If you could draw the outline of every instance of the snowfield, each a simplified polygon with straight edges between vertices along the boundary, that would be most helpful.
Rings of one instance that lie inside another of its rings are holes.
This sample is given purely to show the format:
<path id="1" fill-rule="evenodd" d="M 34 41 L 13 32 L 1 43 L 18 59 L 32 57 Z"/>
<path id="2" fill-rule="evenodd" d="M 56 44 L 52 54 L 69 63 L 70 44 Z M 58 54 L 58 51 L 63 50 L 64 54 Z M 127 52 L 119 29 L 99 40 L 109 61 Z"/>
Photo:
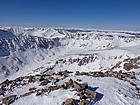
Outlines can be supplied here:
<path id="1" fill-rule="evenodd" d="M 105 30 L 92 29 L 68 28 L 54 28 L 32 27 L 0 27 L 0 102 L 4 104 L 8 103 L 14 105 L 64 105 L 84 105 L 83 99 L 87 105 L 140 105 L 140 38 L 140 31 Z M 96 94 L 95 98 L 79 98 L 81 97 L 76 94 L 80 91 L 76 91 L 74 86 L 64 89 L 63 84 L 70 80 L 72 78 L 73 84 L 78 82 L 78 86 L 82 86 L 81 84 L 86 82 L 89 86 L 82 90 L 85 96 L 88 97 L 88 92 L 84 91 L 86 90 L 91 91 Z M 40 85 L 41 83 L 47 81 L 46 85 Z M 62 72 L 66 70 L 72 73 Z M 35 89 L 30 91 L 30 88 L 35 88 Z M 67 100 L 72 103 L 67 104 Z M 77 71 L 81 72 L 77 75 Z M 10 103 L 9 100 L 14 100 Z M 13 98 L 11 95 L 15 95 Z M 11 96 L 12 98 L 6 98 Z"/>
<path id="2" fill-rule="evenodd" d="M 113 78 L 95 78 L 83 76 L 81 77 L 82 76 L 78 77 L 70 77 L 73 78 L 76 80 L 78 78 L 78 79 L 82 79 L 82 81 L 87 82 L 91 86 L 93 86 L 93 90 L 94 88 L 98 95 L 98 96 L 96 100 L 98 101 L 94 104 L 97 105 L 138 105 L 140 104 L 140 100 L 134 97 L 133 88 L 132 86 L 127 83 Z M 78 99 L 78 97 L 74 94 L 77 93 L 70 90 L 59 89 L 54 91 L 49 94 L 47 94 L 47 93 L 41 96 L 36 97 L 36 95 L 34 94 L 31 95 L 21 99 L 17 100 L 13 105 L 25 104 L 28 105 L 61 105 L 63 101 L 64 101 L 68 98 L 73 98 Z M 127 96 L 127 97 L 125 96 L 126 94 Z M 89 81 L 90 80 L 92 81 Z"/>

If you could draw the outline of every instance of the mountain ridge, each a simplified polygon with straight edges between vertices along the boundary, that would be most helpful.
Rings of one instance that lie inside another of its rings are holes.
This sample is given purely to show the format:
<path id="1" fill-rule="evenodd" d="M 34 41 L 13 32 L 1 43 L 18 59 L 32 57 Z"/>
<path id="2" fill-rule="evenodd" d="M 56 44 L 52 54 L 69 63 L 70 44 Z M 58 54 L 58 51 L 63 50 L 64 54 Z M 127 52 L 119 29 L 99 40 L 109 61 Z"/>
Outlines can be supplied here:
<path id="1" fill-rule="evenodd" d="M 139 32 L 131 31 L 100 30 L 96 29 L 87 29 L 49 28 L 44 28 L 38 27 L 34 28 L 16 27 L 1 27 L 0 32 L 0 94 L 2 90 L 2 93 L 0 96 L 0 102 L 5 103 L 5 102 L 10 103 L 4 99 L 17 97 L 17 100 L 12 100 L 15 101 L 13 105 L 25 104 L 30 105 L 37 105 L 41 103 L 43 105 L 48 105 L 57 104 L 59 105 L 68 101 L 78 100 L 82 103 L 83 97 L 82 100 L 76 94 L 80 94 L 77 91 L 69 89 L 68 82 L 69 80 L 81 87 L 82 83 L 79 81 L 86 82 L 88 86 L 88 91 L 92 91 L 93 95 L 98 95 L 89 102 L 99 105 L 106 105 L 108 102 L 108 105 L 121 105 L 125 104 L 130 105 L 134 104 L 137 105 L 140 103 L 139 100 L 140 94 L 139 96 L 140 84 L 139 85 L 140 77 L 139 79 L 140 71 L 140 49 L 139 51 L 140 41 Z M 87 95 L 87 90 L 83 95 Z M 99 88 L 98 91 L 95 91 L 97 87 Z M 33 98 L 32 102 L 28 99 Z M 61 92 L 66 94 L 62 96 Z M 84 99 L 87 103 L 89 101 Z M 112 93 L 112 96 L 108 95 Z M 24 99 L 25 103 L 22 103 Z"/>

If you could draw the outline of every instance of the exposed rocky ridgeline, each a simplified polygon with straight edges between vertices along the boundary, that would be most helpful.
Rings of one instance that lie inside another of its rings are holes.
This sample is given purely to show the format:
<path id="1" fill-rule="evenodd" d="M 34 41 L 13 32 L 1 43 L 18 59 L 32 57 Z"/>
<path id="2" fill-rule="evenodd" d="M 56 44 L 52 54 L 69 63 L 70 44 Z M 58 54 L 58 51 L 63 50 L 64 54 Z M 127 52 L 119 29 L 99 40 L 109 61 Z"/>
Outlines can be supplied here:
<path id="1" fill-rule="evenodd" d="M 116 71 L 117 69 L 118 73 L 120 71 L 128 72 L 127 71 L 139 69 L 140 67 L 140 63 L 139 65 L 140 59 L 139 59 L 140 57 L 138 56 L 137 56 L 133 58 L 132 56 L 132 58 L 128 56 L 128 57 L 125 58 L 127 59 L 122 59 L 122 56 L 115 56 L 103 57 L 96 53 L 94 54 L 79 54 L 70 56 L 56 60 L 53 65 L 47 68 L 46 68 L 42 71 L 43 73 L 54 70 L 57 71 L 62 70 L 60 69 L 65 68 L 71 66 L 76 65 L 76 68 L 80 68 L 81 69 L 82 67 L 86 70 L 85 71 L 91 71 L 91 72 L 95 70 L 106 71 Z M 120 61 L 116 63 L 116 62 L 112 64 L 110 64 L 110 67 L 101 64 L 102 62 L 105 63 L 106 63 L 108 59 L 108 63 L 110 61 Z M 72 71 L 76 71 L 75 68 L 74 70 L 70 70 Z M 80 70 L 80 71 L 84 71 L 84 70 Z M 86 69 L 84 68 L 85 66 L 86 68 Z M 92 65 L 94 66 L 89 66 Z"/>
<path id="2" fill-rule="evenodd" d="M 129 58 L 125 59 L 121 62 L 119 62 L 114 66 L 110 69 L 113 70 L 117 68 L 121 68 L 121 64 L 123 67 L 123 69 L 128 71 L 133 69 L 137 69 L 140 68 L 140 56 L 133 58 Z"/>
<path id="3" fill-rule="evenodd" d="M 75 96 L 79 97 L 78 99 L 70 98 L 66 99 L 64 102 L 60 102 L 64 105 L 87 105 L 90 103 L 94 103 L 99 100 L 97 96 L 97 95 L 101 95 L 100 98 L 104 96 L 100 94 L 94 90 L 94 84 L 93 86 L 89 86 L 88 82 L 83 82 L 82 84 L 82 79 L 80 79 L 80 75 L 82 77 L 83 75 L 88 77 L 89 76 L 96 78 L 103 77 L 101 78 L 110 77 L 114 77 L 124 82 L 128 82 L 130 84 L 131 88 L 134 87 L 133 93 L 131 93 L 134 97 L 140 99 L 140 87 L 132 81 L 137 80 L 136 75 L 139 75 L 134 72 L 115 72 L 111 71 L 103 72 L 82 72 L 76 71 L 75 75 L 74 73 L 67 70 L 63 71 L 62 71 L 55 73 L 49 74 L 51 75 L 45 74 L 39 74 L 22 77 L 19 77 L 14 80 L 6 80 L 0 84 L 0 88 L 1 102 L 6 105 L 8 105 L 15 102 L 15 101 L 31 95 L 34 94 L 35 96 L 33 97 L 37 97 L 39 96 L 48 94 L 48 96 L 51 92 L 62 89 L 69 91 L 76 92 L 75 95 Z M 70 79 L 76 76 L 77 78 L 76 80 Z M 21 91 L 21 90 L 26 87 L 28 87 L 23 91 Z M 122 93 L 125 95 L 128 95 L 124 93 Z M 17 90 L 17 93 L 14 91 Z M 119 90 L 120 92 L 122 91 L 120 90 Z"/>

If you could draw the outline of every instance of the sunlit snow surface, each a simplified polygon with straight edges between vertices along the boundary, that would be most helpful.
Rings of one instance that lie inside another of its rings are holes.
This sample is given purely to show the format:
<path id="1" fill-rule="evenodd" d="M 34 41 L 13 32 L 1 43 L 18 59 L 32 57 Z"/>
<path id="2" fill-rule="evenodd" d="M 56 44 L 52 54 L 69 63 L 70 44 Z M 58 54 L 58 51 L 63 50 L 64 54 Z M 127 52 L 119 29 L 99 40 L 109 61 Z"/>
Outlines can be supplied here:
<path id="1" fill-rule="evenodd" d="M 35 28 L 15 27 L 1 27 L 0 30 L 0 83 L 7 78 L 10 79 L 15 79 L 16 77 L 41 73 L 47 70 L 48 68 L 52 67 L 54 68 L 48 72 L 55 72 L 63 70 L 86 72 L 93 71 L 106 71 L 111 69 L 115 64 L 124 60 L 124 59 L 136 57 L 140 56 L 140 32 L 130 31 L 101 30 L 93 29 L 81 29 L 45 28 L 39 28 L 33 27 Z M 94 88 L 94 87 L 98 87 L 97 92 L 104 96 L 94 104 L 97 105 L 139 105 L 140 101 L 133 96 L 132 86 L 126 82 L 116 79 L 112 77 L 98 78 L 89 77 L 85 76 L 71 76 L 66 79 L 72 78 L 75 80 L 78 78 L 80 78 Z M 47 94 L 37 97 L 33 94 L 24 98 L 18 100 L 12 105 L 59 105 L 68 98 L 73 97 L 77 98 L 72 91 L 64 90 L 60 89 Z M 88 57 L 92 55 L 94 60 L 80 66 L 76 62 L 72 63 L 69 62 L 70 59 L 83 59 L 85 56 Z M 17 94 L 27 90 L 25 89 L 32 86 L 28 85 L 25 88 L 13 91 Z M 121 67 L 113 70 L 118 71 L 120 70 L 125 71 L 122 64 Z M 131 71 L 139 72 L 140 69 L 132 69 Z M 137 81 L 138 86 L 140 86 L 139 81 L 139 75 Z M 37 83 L 32 85 L 38 85 Z M 123 96 L 127 95 L 128 97 Z"/>

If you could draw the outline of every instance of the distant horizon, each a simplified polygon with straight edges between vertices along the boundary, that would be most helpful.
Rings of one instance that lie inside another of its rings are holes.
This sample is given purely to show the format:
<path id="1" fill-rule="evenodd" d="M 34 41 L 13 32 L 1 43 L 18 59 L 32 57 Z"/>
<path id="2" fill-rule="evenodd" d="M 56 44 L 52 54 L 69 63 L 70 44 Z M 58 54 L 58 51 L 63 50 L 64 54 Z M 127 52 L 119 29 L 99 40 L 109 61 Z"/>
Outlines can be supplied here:
<path id="1" fill-rule="evenodd" d="M 0 26 L 21 26 L 42 27 L 73 27 L 78 28 L 76 27 L 87 28 L 108 29 L 111 30 L 129 30 L 140 31 L 140 0 L 0 0 Z"/>
<path id="2" fill-rule="evenodd" d="M 60 28 L 65 29 L 65 28 L 69 29 L 73 29 L 71 28 L 76 29 L 91 29 L 95 30 L 93 29 L 98 30 L 111 30 L 114 31 L 112 30 L 121 31 L 140 31 L 140 30 L 136 30 L 135 28 L 135 30 L 129 29 L 115 29 L 107 28 L 103 28 L 89 27 L 61 27 L 57 26 L 59 27 L 49 26 L 33 26 L 29 25 L 25 26 L 19 25 L 0 25 L 0 27 L 17 27 L 30 28 L 34 28 L 34 27 L 38 28 L 42 27 L 43 28 L 55 28 L 62 29 Z"/>

